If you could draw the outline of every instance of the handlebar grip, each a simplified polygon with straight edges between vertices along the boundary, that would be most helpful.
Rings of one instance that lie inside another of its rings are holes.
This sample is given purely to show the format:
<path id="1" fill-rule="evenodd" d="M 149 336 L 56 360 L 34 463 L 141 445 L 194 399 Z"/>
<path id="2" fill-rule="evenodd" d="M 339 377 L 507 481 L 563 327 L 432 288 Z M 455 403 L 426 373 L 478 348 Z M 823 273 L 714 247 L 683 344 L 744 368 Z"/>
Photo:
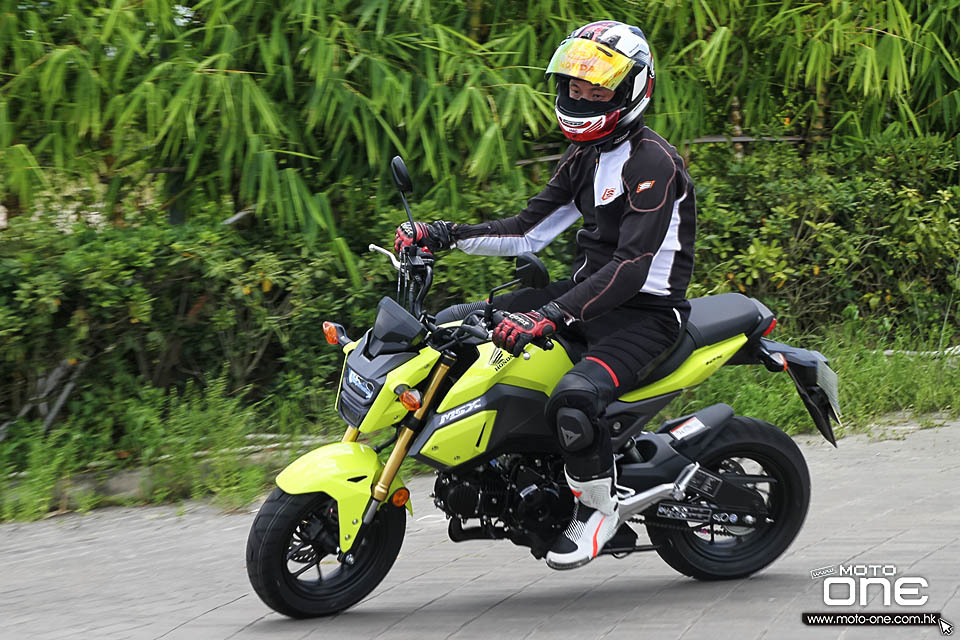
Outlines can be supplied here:
<path id="1" fill-rule="evenodd" d="M 488 339 L 488 334 L 487 330 L 481 327 L 472 325 L 461 325 L 461 329 L 473 336 L 482 339 Z"/>

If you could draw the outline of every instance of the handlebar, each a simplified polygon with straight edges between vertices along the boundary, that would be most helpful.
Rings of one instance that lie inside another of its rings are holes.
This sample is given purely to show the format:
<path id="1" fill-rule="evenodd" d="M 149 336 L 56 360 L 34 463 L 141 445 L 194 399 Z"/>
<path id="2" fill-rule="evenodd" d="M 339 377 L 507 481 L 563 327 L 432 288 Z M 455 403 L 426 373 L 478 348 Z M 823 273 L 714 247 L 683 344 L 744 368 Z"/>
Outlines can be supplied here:
<path id="1" fill-rule="evenodd" d="M 400 261 L 390 250 L 371 243 L 367 249 L 386 256 L 398 273 L 398 281 L 397 300 L 402 303 L 401 298 L 405 293 L 408 310 L 422 322 L 426 322 L 425 317 L 421 317 L 423 301 L 432 283 L 432 267 L 435 257 L 427 251 L 418 248 L 415 253 L 402 251 Z M 488 313 L 483 313 L 483 321 L 478 324 L 468 323 L 469 315 L 455 332 L 462 332 L 482 341 L 490 341 L 492 329 L 502 321 L 509 313 L 501 310 L 490 309 Z M 549 351 L 554 345 L 550 337 L 541 337 L 530 343 Z M 529 353 L 524 352 L 523 359 L 529 359 Z M 444 347 L 451 345 L 457 341 L 455 339 Z M 427 323 L 431 330 L 437 329 Z"/>

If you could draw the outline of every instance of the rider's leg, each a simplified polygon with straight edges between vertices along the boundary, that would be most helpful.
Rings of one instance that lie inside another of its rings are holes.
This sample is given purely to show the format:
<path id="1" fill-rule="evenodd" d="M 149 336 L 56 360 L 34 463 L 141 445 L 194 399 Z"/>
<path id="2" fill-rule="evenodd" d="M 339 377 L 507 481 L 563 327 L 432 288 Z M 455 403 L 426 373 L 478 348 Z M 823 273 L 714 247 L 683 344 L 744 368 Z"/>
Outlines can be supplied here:
<path id="1" fill-rule="evenodd" d="M 556 427 L 559 442 L 564 454 L 567 481 L 578 501 L 574 517 L 564 534 L 560 536 L 546 558 L 548 565 L 559 569 L 574 568 L 589 562 L 615 533 L 619 525 L 615 484 L 616 474 L 611 438 L 600 418 L 607 405 L 617 397 L 632 388 L 642 374 L 657 364 L 678 340 L 680 333 L 680 317 L 672 309 L 643 311 L 621 309 L 610 313 L 602 319 L 588 323 L 584 327 L 589 347 L 583 358 L 558 383 L 546 407 L 547 420 Z"/>
<path id="2" fill-rule="evenodd" d="M 556 426 L 558 439 L 563 452 L 567 482 L 576 499 L 574 516 L 566 530 L 557 540 L 546 557 L 547 565 L 557 569 L 566 569 L 578 567 L 592 560 L 614 534 L 619 526 L 617 501 L 615 487 L 615 467 L 610 435 L 599 419 L 602 409 L 615 397 L 616 386 L 602 365 L 592 360 L 585 359 L 576 364 L 557 384 L 546 408 L 548 420 Z"/>

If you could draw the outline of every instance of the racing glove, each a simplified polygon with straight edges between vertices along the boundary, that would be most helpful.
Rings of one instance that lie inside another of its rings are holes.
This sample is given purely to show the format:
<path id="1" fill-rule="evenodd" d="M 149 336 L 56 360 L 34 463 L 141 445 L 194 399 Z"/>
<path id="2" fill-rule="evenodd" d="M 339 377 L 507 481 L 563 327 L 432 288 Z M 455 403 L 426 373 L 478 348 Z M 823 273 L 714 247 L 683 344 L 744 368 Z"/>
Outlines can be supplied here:
<path id="1" fill-rule="evenodd" d="M 556 303 L 550 303 L 536 311 L 532 311 L 521 313 L 511 313 L 504 316 L 494 329 L 492 335 L 492 340 L 495 345 L 508 351 L 515 357 L 520 357 L 525 347 L 536 338 L 549 336 L 557 331 L 558 324 L 563 321 L 564 314 Z"/>
<path id="2" fill-rule="evenodd" d="M 453 242 L 452 233 L 453 224 L 443 221 L 436 221 L 429 224 L 416 221 L 413 226 L 407 221 L 396 228 L 394 248 L 396 252 L 400 252 L 401 248 L 413 245 L 419 246 L 431 253 L 450 248 Z"/>

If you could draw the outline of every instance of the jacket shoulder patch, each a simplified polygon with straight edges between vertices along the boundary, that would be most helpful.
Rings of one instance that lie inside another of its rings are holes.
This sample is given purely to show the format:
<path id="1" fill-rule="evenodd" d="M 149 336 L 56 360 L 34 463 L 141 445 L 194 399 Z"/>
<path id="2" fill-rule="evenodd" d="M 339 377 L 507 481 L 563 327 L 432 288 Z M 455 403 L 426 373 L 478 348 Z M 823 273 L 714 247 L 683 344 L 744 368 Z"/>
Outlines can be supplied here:
<path id="1" fill-rule="evenodd" d="M 654 180 L 644 181 L 639 183 L 636 189 L 635 193 L 640 193 L 653 187 L 656 181 Z"/>

